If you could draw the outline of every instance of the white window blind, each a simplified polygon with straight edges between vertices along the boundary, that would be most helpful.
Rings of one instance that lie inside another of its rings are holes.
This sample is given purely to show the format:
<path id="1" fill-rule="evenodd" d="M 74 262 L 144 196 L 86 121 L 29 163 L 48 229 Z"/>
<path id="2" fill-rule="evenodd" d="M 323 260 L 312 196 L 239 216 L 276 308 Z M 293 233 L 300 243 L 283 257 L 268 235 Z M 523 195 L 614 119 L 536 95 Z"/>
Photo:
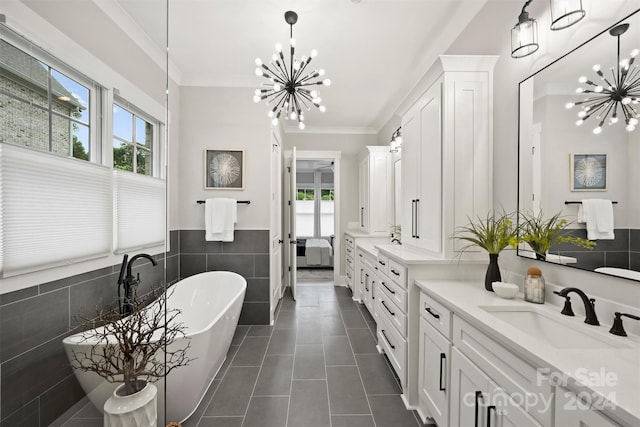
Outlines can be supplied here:
<path id="1" fill-rule="evenodd" d="M 112 206 L 111 169 L 92 163 L 53 155 L 21 147 L 0 143 L 0 275 L 6 277 L 108 255 L 111 251 L 112 235 Z"/>
<path id="2" fill-rule="evenodd" d="M 165 211 L 165 181 L 161 179 L 119 170 L 114 170 L 114 202 L 116 214 L 116 253 L 123 253 L 130 250 L 159 245 L 163 244 L 166 236 Z"/>

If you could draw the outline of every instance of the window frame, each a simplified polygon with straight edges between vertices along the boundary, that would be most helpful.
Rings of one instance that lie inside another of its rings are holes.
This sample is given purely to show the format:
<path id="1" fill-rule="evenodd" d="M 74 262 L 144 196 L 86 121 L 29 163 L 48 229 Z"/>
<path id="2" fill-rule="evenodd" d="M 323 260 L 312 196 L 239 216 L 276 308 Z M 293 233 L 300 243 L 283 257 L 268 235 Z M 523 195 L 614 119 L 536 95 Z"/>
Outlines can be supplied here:
<path id="1" fill-rule="evenodd" d="M 4 25 L 0 25 L 0 38 L 9 44 L 47 66 L 47 106 L 38 105 L 7 92 L 1 92 L 6 96 L 47 112 L 48 118 L 48 138 L 49 150 L 41 150 L 35 147 L 30 147 L 54 155 L 73 158 L 73 145 L 70 146 L 70 153 L 64 154 L 52 151 L 53 135 L 52 129 L 54 116 L 67 119 L 71 122 L 77 122 L 85 127 L 84 123 L 72 117 L 67 117 L 53 111 L 52 104 L 51 80 L 52 76 L 51 70 L 54 70 L 88 89 L 89 93 L 88 105 L 89 111 L 88 117 L 89 139 L 88 147 L 89 151 L 88 162 L 104 165 L 104 157 L 101 150 L 101 141 L 103 137 L 103 101 L 105 88 L 97 82 L 75 68 L 67 64 L 33 42 L 20 35 Z M 21 146 L 25 146 L 8 139 L 5 143 Z"/>

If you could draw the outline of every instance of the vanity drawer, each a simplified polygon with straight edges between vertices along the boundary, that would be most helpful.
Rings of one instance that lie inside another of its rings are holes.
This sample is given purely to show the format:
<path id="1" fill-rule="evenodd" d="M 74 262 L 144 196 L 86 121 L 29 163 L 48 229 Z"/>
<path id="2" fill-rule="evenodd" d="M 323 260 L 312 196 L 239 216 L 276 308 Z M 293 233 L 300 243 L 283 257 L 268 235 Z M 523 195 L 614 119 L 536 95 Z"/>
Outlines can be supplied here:
<path id="1" fill-rule="evenodd" d="M 392 259 L 389 259 L 388 264 L 389 271 L 388 272 L 389 277 L 402 288 L 406 290 L 407 284 L 407 268 Z"/>
<path id="2" fill-rule="evenodd" d="M 345 235 L 345 247 L 349 247 L 353 250 L 355 249 L 354 240 L 351 236 L 347 235 Z"/>
<path id="3" fill-rule="evenodd" d="M 423 318 L 445 337 L 449 340 L 451 340 L 451 323 L 452 315 L 451 311 L 446 308 L 424 292 L 420 292 L 420 313 Z"/>
<path id="4" fill-rule="evenodd" d="M 385 288 L 378 286 L 376 291 L 378 292 L 376 302 L 378 316 L 386 316 L 388 322 L 394 326 L 403 337 L 406 337 L 407 333 L 407 322 L 405 313 L 398 308 L 392 300 L 388 292 Z"/>
<path id="5" fill-rule="evenodd" d="M 495 340 L 456 315 L 452 319 L 453 327 L 453 344 L 511 397 L 517 402 L 528 405 L 524 409 L 533 417 L 544 426 L 553 425 L 552 415 L 553 411 L 548 410 L 545 404 L 553 399 L 553 388 L 548 378 L 540 374 L 538 370 L 495 341 Z M 524 402 L 522 397 L 531 395 L 538 396 L 534 401 Z"/>
<path id="6" fill-rule="evenodd" d="M 354 277 L 354 269 L 348 265 L 347 265 L 345 269 L 345 273 L 347 285 L 349 286 L 349 288 L 353 289 Z"/>
<path id="7" fill-rule="evenodd" d="M 402 388 L 406 387 L 406 360 L 407 342 L 393 326 L 389 325 L 387 318 L 383 315 L 380 315 L 377 329 L 378 345 L 386 354 L 400 381 Z"/>
<path id="8" fill-rule="evenodd" d="M 387 291 L 389 299 L 394 302 L 399 309 L 406 314 L 407 308 L 407 296 L 406 290 L 402 288 L 397 284 L 389 279 L 387 275 L 380 275 L 379 280 L 379 284 L 378 289 L 383 288 Z"/>
<path id="9" fill-rule="evenodd" d="M 355 266 L 353 258 L 349 256 L 346 256 L 345 259 L 345 269 L 350 268 L 353 270 L 354 268 L 355 270 Z"/>
<path id="10" fill-rule="evenodd" d="M 353 257 L 355 254 L 355 250 L 353 246 L 345 245 L 345 250 L 346 256 Z"/>

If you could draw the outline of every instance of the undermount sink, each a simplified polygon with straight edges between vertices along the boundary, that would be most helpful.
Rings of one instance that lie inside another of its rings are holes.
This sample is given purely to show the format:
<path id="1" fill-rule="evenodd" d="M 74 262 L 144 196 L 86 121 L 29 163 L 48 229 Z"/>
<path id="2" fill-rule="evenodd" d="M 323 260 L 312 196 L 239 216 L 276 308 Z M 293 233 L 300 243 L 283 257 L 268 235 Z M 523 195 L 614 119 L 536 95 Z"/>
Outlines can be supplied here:
<path id="1" fill-rule="evenodd" d="M 611 348 L 628 348 L 630 347 L 612 338 L 593 333 L 592 326 L 584 324 L 570 325 L 561 317 L 539 311 L 534 307 L 516 306 L 512 307 L 504 306 L 482 306 L 480 308 L 522 332 L 557 349 L 588 349 Z"/>

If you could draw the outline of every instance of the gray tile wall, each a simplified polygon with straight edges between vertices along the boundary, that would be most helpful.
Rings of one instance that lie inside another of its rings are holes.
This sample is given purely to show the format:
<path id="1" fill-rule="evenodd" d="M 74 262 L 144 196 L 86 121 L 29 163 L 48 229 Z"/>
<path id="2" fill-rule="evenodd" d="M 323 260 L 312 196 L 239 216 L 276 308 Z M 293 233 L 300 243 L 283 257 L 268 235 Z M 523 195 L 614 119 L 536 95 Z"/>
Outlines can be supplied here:
<path id="1" fill-rule="evenodd" d="M 180 277 L 184 278 L 201 272 L 221 270 L 233 271 L 243 276 L 247 281 L 247 289 L 240 317 L 239 323 L 245 325 L 263 325 L 269 323 L 269 277 L 270 273 L 269 252 L 269 230 L 235 230 L 234 242 L 209 242 L 204 240 L 205 230 L 180 230 L 179 236 L 180 252 Z"/>
<path id="2" fill-rule="evenodd" d="M 116 265 L 0 295 L 0 427 L 23 427 L 48 426 L 83 397 L 84 393 L 74 377 L 61 341 L 78 322 L 78 316 L 89 316 L 96 313 L 96 309 L 117 305 L 117 282 L 120 265 Z M 156 257 L 158 264 L 155 268 L 148 262 L 138 262 L 133 270 L 140 273 L 142 280 L 140 291 L 144 292 L 164 282 L 164 257 L 160 255 Z M 167 280 L 170 284 L 179 278 L 179 233 L 173 230 L 170 234 L 172 251 L 167 254 Z"/>
<path id="3" fill-rule="evenodd" d="M 596 246 L 591 250 L 579 247 L 566 243 L 553 245 L 550 252 L 572 257 L 577 257 L 579 262 L 570 266 L 591 270 L 602 266 L 622 268 L 626 269 L 631 268 L 637 270 L 634 266 L 640 266 L 640 244 L 638 240 L 640 237 L 640 230 L 628 229 L 615 229 L 615 240 L 598 240 Z M 572 230 L 570 234 L 579 237 L 586 239 L 586 230 L 582 229 Z"/>

